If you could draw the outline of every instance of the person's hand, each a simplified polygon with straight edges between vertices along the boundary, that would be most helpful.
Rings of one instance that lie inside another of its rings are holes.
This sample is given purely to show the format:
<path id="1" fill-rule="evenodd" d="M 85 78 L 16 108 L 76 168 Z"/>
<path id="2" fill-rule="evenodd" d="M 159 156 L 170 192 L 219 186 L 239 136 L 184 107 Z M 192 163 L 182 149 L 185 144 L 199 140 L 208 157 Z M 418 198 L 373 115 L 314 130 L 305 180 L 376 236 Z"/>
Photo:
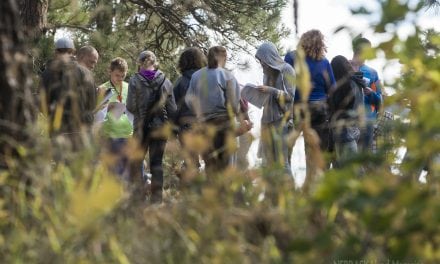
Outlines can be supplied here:
<path id="1" fill-rule="evenodd" d="M 257 85 L 257 89 L 261 92 L 264 93 L 268 93 L 269 91 L 269 87 L 264 85 L 259 85 L 258 87 Z"/>
<path id="2" fill-rule="evenodd" d="M 364 89 L 363 87 L 363 92 L 365 95 L 369 95 L 373 92 L 375 92 L 369 87 L 365 87 Z"/>
<path id="3" fill-rule="evenodd" d="M 239 125 L 239 126 L 236 131 L 236 136 L 239 136 L 244 134 L 253 128 L 253 123 L 251 121 L 247 120 L 242 120 Z"/>
<path id="4" fill-rule="evenodd" d="M 248 131 L 252 129 L 253 125 L 253 123 L 251 121 L 247 120 L 243 120 L 243 124 L 242 124 L 245 129 L 246 130 Z"/>
<path id="5" fill-rule="evenodd" d="M 102 99 L 105 95 L 107 89 L 103 86 L 98 86 L 96 89 L 98 97 L 102 97 Z"/>

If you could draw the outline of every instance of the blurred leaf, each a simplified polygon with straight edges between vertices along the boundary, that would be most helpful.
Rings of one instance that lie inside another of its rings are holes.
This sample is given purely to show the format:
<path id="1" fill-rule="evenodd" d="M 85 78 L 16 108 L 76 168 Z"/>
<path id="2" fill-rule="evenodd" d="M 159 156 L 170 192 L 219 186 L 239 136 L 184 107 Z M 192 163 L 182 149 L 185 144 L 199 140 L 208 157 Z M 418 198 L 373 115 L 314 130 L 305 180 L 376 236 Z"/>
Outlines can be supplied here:
<path id="1" fill-rule="evenodd" d="M 129 264 L 130 262 L 127 257 L 122 250 L 115 236 L 112 236 L 110 239 L 110 248 L 112 253 L 118 261 L 121 264 Z"/>
<path id="2" fill-rule="evenodd" d="M 372 13 L 372 12 L 365 8 L 366 7 L 361 6 L 355 9 L 352 9 L 350 10 L 352 14 L 357 15 L 368 15 Z"/>
<path id="3" fill-rule="evenodd" d="M 75 189 L 70 195 L 70 203 L 68 211 L 74 224 L 81 228 L 83 228 L 93 223 L 100 217 L 109 212 L 119 202 L 122 197 L 122 186 L 112 177 L 108 175 L 102 175 L 103 170 L 98 170 L 97 173 L 94 177 L 102 177 L 96 188 L 90 189 L 82 183 L 78 184 Z"/>

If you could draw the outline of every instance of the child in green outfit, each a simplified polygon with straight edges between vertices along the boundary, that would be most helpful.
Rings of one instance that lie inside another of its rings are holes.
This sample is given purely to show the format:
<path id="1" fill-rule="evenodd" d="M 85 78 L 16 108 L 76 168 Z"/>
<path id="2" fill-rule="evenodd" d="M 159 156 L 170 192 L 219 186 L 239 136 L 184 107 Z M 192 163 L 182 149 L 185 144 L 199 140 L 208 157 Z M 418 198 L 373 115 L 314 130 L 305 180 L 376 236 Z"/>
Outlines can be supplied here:
<path id="1" fill-rule="evenodd" d="M 102 125 L 102 131 L 107 140 L 110 153 L 115 157 L 113 165 L 109 167 L 115 174 L 124 178 L 128 177 L 128 160 L 126 148 L 128 138 L 131 137 L 133 132 L 132 115 L 126 108 L 126 101 L 128 90 L 128 83 L 124 81 L 128 70 L 128 64 L 124 59 L 117 57 L 111 61 L 109 69 L 110 80 L 101 85 L 100 88 L 101 92 L 107 94 L 111 93 L 111 96 L 107 105 L 107 112 Z"/>

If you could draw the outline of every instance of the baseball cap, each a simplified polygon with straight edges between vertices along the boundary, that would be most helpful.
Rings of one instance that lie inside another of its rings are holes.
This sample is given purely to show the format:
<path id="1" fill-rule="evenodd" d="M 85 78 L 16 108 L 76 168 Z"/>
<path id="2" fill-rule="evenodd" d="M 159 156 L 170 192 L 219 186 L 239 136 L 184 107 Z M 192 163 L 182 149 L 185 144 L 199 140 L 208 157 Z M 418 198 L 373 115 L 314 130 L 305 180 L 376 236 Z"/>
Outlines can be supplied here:
<path id="1" fill-rule="evenodd" d="M 75 49 L 75 47 L 73 41 L 69 38 L 59 38 L 55 43 L 55 49 Z"/>

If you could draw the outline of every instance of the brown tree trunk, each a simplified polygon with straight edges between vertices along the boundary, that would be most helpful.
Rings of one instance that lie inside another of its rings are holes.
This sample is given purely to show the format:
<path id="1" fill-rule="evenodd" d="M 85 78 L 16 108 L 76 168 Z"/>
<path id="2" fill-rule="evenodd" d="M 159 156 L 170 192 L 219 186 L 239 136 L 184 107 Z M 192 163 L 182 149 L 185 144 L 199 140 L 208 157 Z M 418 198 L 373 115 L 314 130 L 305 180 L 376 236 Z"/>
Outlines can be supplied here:
<path id="1" fill-rule="evenodd" d="M 24 27 L 24 32 L 26 37 L 30 39 L 38 39 L 44 32 L 46 28 L 47 22 L 48 0 L 19 0 L 19 7 L 21 20 Z"/>
<path id="2" fill-rule="evenodd" d="M 104 0 L 96 0 L 96 10 L 95 10 L 97 13 L 96 18 L 96 22 L 97 30 L 103 34 L 107 35 L 111 34 L 112 30 L 113 16 L 113 1 Z"/>
<path id="3" fill-rule="evenodd" d="M 293 3 L 293 9 L 294 15 L 293 13 L 294 18 L 294 22 L 295 32 L 298 37 L 299 28 L 298 27 L 298 0 L 294 0 Z"/>
<path id="4" fill-rule="evenodd" d="M 0 166 L 4 166 L 7 158 L 16 154 L 16 149 L 17 145 L 25 143 L 28 139 L 26 125 L 30 125 L 34 119 L 36 111 L 33 107 L 33 97 L 31 93 L 32 79 L 31 77 L 32 71 L 26 51 L 23 34 L 21 30 L 21 23 L 20 18 L 15 0 L 2 0 L 0 3 L 1 16 L 0 17 L 0 115 Z"/>

